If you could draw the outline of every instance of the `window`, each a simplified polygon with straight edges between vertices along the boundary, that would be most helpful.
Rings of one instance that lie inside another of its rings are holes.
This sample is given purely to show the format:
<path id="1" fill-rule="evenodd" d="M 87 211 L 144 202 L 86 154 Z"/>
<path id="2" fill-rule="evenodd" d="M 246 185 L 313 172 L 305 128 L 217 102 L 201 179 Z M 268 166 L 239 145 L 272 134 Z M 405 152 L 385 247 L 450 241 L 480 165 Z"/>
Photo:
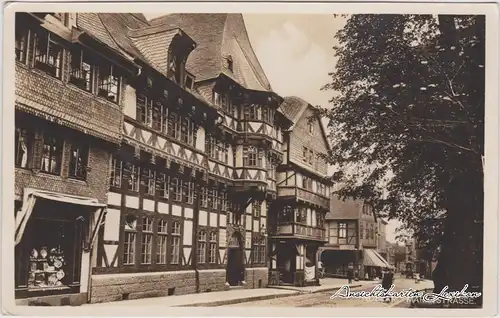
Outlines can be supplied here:
<path id="1" fill-rule="evenodd" d="M 173 264 L 179 264 L 180 256 L 180 237 L 181 233 L 180 228 L 180 223 L 175 221 L 172 225 L 172 237 L 171 248 L 172 246 L 171 255 L 171 259 L 170 263 Z"/>
<path id="2" fill-rule="evenodd" d="M 338 232 L 339 230 L 338 237 L 342 239 L 348 238 L 347 237 L 347 223 L 341 222 L 339 224 Z"/>
<path id="3" fill-rule="evenodd" d="M 208 207 L 211 209 L 217 209 L 218 196 L 218 192 L 216 188 L 214 187 L 213 187 L 209 189 L 208 196 Z"/>
<path id="4" fill-rule="evenodd" d="M 139 191 L 139 187 L 140 181 L 139 182 L 140 171 L 140 167 L 134 166 L 136 165 L 132 165 L 131 164 L 129 173 L 130 173 L 129 177 L 128 190 L 135 192 L 137 192 Z"/>
<path id="5" fill-rule="evenodd" d="M 20 24 L 22 23 L 16 16 L 15 37 L 15 48 L 16 60 L 21 62 L 24 63 L 26 62 L 26 58 L 28 39 L 29 30 L 25 28 Z"/>
<path id="6" fill-rule="evenodd" d="M 304 176 L 302 178 L 302 187 L 305 189 L 310 189 L 308 190 L 312 189 L 312 184 L 313 180 L 311 178 Z"/>
<path id="7" fill-rule="evenodd" d="M 221 211 L 227 211 L 228 206 L 228 202 L 227 191 L 226 193 L 225 191 L 220 193 L 221 201 L 220 199 L 221 207 Z"/>
<path id="8" fill-rule="evenodd" d="M 195 193 L 194 186 L 194 182 L 190 181 L 186 182 L 183 182 L 183 194 L 184 202 L 189 204 L 193 204 L 194 203 Z"/>
<path id="9" fill-rule="evenodd" d="M 228 147 L 223 142 L 219 140 L 214 136 L 209 136 L 206 141 L 206 151 L 209 157 L 216 160 L 223 162 L 227 164 L 228 162 Z"/>
<path id="10" fill-rule="evenodd" d="M 233 61 L 232 57 L 229 56 L 226 60 L 227 60 L 227 65 L 228 71 L 229 69 L 232 73 L 233 71 Z"/>
<path id="11" fill-rule="evenodd" d="M 167 262 L 167 237 L 168 239 L 167 232 L 167 221 L 160 219 L 159 221 L 158 219 L 157 236 L 156 262 L 158 264 L 166 264 Z"/>
<path id="12" fill-rule="evenodd" d="M 173 196 L 173 200 L 177 202 L 181 202 L 182 200 L 182 179 L 181 181 L 178 177 L 174 177 L 172 178 L 171 179 L 171 191 Z"/>
<path id="13" fill-rule="evenodd" d="M 181 59 L 176 53 L 171 50 L 169 50 L 169 55 L 168 76 L 169 78 L 180 85 L 182 85 L 181 74 L 182 69 L 181 71 L 182 66 Z"/>
<path id="14" fill-rule="evenodd" d="M 145 189 L 145 193 L 149 195 L 154 196 L 155 191 L 156 177 L 156 171 L 155 171 L 151 169 L 147 169 L 146 174 L 146 176 L 147 180 L 145 180 L 145 184 L 146 188 Z"/>
<path id="15" fill-rule="evenodd" d="M 170 112 L 169 117 L 168 115 L 167 134 L 173 138 L 178 138 L 179 136 L 179 127 L 178 116 L 176 113 Z"/>
<path id="16" fill-rule="evenodd" d="M 360 239 L 363 239 L 364 231 L 364 224 L 362 223 L 360 223 Z"/>
<path id="17" fill-rule="evenodd" d="M 314 122 L 311 120 L 309 120 L 308 123 L 308 130 L 309 134 L 313 135 L 314 133 Z"/>
<path id="18" fill-rule="evenodd" d="M 261 202 L 259 201 L 253 201 L 252 204 L 252 213 L 254 217 L 260 217 L 261 213 Z"/>
<path id="19" fill-rule="evenodd" d="M 62 154 L 63 141 L 58 137 L 49 135 L 45 135 L 44 140 L 43 149 L 41 161 L 41 171 L 48 173 L 55 174 L 60 174 Z"/>
<path id="20" fill-rule="evenodd" d="M 265 245 L 259 244 L 254 244 L 253 247 L 252 251 L 253 257 L 253 263 L 256 264 L 260 264 L 265 263 L 266 259 L 266 249 Z"/>
<path id="21" fill-rule="evenodd" d="M 303 147 L 303 161 L 306 162 L 307 162 L 308 158 L 308 151 L 307 147 Z"/>
<path id="22" fill-rule="evenodd" d="M 121 187 L 122 181 L 123 162 L 119 159 L 113 158 L 111 164 L 110 186 L 115 187 Z"/>
<path id="23" fill-rule="evenodd" d="M 141 253 L 141 263 L 144 264 L 151 264 L 152 251 L 153 229 L 153 222 L 152 218 L 146 217 L 143 219 L 142 230 Z"/>
<path id="24" fill-rule="evenodd" d="M 88 162 L 89 153 L 89 149 L 87 145 L 84 145 L 73 142 L 71 146 L 71 154 L 69 166 L 69 177 L 81 180 L 85 180 L 86 178 Z"/>
<path id="25" fill-rule="evenodd" d="M 201 190 L 201 195 L 200 199 L 201 203 L 201 207 L 207 208 L 208 206 L 208 188 L 206 187 L 202 187 Z"/>
<path id="26" fill-rule="evenodd" d="M 28 164 L 31 159 L 33 148 L 33 134 L 27 130 L 22 128 L 16 128 L 15 135 L 15 166 L 23 168 L 27 168 Z"/>
<path id="27" fill-rule="evenodd" d="M 99 66 L 98 79 L 98 95 L 107 99 L 115 103 L 119 103 L 119 94 L 120 84 L 121 78 L 117 67 L 114 66 L 105 62 L 101 62 Z"/>
<path id="28" fill-rule="evenodd" d="M 246 110 L 245 119 L 248 120 L 259 120 L 261 119 L 259 115 L 260 115 L 260 107 L 259 105 L 251 104 L 247 106 Z"/>
<path id="29" fill-rule="evenodd" d="M 138 94 L 136 99 L 137 115 L 137 120 L 145 124 L 149 127 L 153 127 L 153 100 L 149 98 L 142 94 Z"/>
<path id="30" fill-rule="evenodd" d="M 193 85 L 193 81 L 194 82 L 192 77 L 190 76 L 186 76 L 185 85 L 186 88 L 188 89 L 192 89 Z"/>
<path id="31" fill-rule="evenodd" d="M 272 160 L 269 156 L 266 161 L 267 174 L 267 178 L 273 179 L 274 181 L 275 177 L 275 168 Z"/>
<path id="32" fill-rule="evenodd" d="M 209 238 L 209 249 L 208 260 L 210 264 L 214 264 L 217 263 L 217 236 L 216 232 L 211 232 Z"/>
<path id="33" fill-rule="evenodd" d="M 243 165 L 249 167 L 262 167 L 262 157 L 263 153 L 260 150 L 253 146 L 243 147 Z"/>
<path id="34" fill-rule="evenodd" d="M 58 37 L 44 30 L 41 29 L 34 33 L 35 67 L 57 78 L 61 78 L 61 71 L 62 61 L 63 47 L 60 43 Z"/>
<path id="35" fill-rule="evenodd" d="M 285 205 L 287 206 L 284 206 L 282 211 L 278 214 L 278 223 L 288 223 L 293 222 L 294 218 L 294 210 L 291 206 Z"/>
<path id="36" fill-rule="evenodd" d="M 202 230 L 198 233 L 198 248 L 197 253 L 198 259 L 198 263 L 202 264 L 206 262 L 206 241 L 207 239 L 206 232 Z"/>
<path id="37" fill-rule="evenodd" d="M 160 173 L 159 176 L 160 189 L 159 190 L 159 195 L 163 197 L 168 199 L 169 195 L 169 176 L 163 173 Z"/>
<path id="38" fill-rule="evenodd" d="M 309 164 L 312 164 L 313 160 L 314 154 L 313 150 L 309 150 L 309 155 L 308 160 Z"/>
<path id="39" fill-rule="evenodd" d="M 368 226 L 367 224 L 366 229 L 365 239 L 370 239 L 370 231 Z"/>
<path id="40" fill-rule="evenodd" d="M 76 49 L 72 51 L 71 60 L 71 66 L 70 77 L 69 82 L 75 85 L 84 90 L 91 92 L 93 88 L 94 68 L 91 58 L 90 54 L 85 52 L 81 49 Z"/>
<path id="41" fill-rule="evenodd" d="M 136 234 L 137 236 L 136 229 L 137 221 L 134 215 L 127 215 L 125 222 L 126 222 L 125 227 L 124 239 L 123 258 L 123 265 L 130 265 L 135 263 L 135 250 Z"/>
<path id="42" fill-rule="evenodd" d="M 266 247 L 265 245 L 261 245 L 259 248 L 260 259 L 260 263 L 265 263 L 266 261 Z"/>
<path id="43" fill-rule="evenodd" d="M 182 117 L 181 128 L 181 141 L 187 144 L 192 145 L 193 145 L 193 140 L 192 142 L 193 134 L 193 130 L 192 128 L 193 124 L 190 118 L 186 117 L 184 117 L 183 119 Z"/>

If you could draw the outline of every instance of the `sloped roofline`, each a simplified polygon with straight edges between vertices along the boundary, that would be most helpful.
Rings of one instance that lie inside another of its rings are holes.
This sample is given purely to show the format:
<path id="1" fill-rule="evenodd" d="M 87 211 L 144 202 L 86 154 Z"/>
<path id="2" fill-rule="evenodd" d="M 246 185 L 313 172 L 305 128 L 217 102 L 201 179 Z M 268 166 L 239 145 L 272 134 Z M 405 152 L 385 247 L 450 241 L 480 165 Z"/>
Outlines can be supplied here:
<path id="1" fill-rule="evenodd" d="M 315 110 L 318 108 L 313 106 L 312 105 L 301 98 L 294 96 L 292 98 L 296 98 L 303 102 L 303 106 L 292 121 L 292 125 L 286 130 L 291 131 L 292 131 L 297 123 L 304 113 L 308 108 Z M 327 147 L 327 151 L 331 151 L 331 146 L 328 140 L 325 128 L 319 116 L 315 115 L 315 116 L 318 120 L 319 121 L 322 135 Z"/>

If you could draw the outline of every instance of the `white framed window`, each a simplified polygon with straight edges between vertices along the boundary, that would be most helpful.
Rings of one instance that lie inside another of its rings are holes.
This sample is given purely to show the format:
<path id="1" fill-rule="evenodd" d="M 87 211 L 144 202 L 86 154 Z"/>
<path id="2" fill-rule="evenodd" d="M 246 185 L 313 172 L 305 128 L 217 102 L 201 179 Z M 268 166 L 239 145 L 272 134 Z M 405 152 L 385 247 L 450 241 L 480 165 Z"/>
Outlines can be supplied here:
<path id="1" fill-rule="evenodd" d="M 202 264 L 206 262 L 206 252 L 207 236 L 205 231 L 203 230 L 201 230 L 198 234 L 198 248 L 197 252 L 198 254 L 198 263 Z"/>
<path id="2" fill-rule="evenodd" d="M 217 236 L 216 232 L 211 232 L 209 238 L 209 256 L 208 256 L 210 265 L 211 264 L 213 264 L 217 263 Z"/>
<path id="3" fill-rule="evenodd" d="M 180 242 L 181 234 L 180 223 L 176 221 L 175 220 L 172 224 L 172 229 L 171 240 L 172 238 L 171 246 L 172 250 L 171 251 L 171 258 L 170 263 L 173 264 L 179 264 L 180 260 Z"/>
<path id="4" fill-rule="evenodd" d="M 152 254 L 153 232 L 153 219 L 149 217 L 145 217 L 143 220 L 142 227 L 141 250 L 141 264 L 151 264 L 152 260 Z"/>
<path id="5" fill-rule="evenodd" d="M 156 259 L 156 263 L 159 264 L 166 264 L 167 262 L 167 251 L 168 229 L 168 225 L 166 220 L 160 219 L 158 220 L 157 233 L 157 238 Z"/>

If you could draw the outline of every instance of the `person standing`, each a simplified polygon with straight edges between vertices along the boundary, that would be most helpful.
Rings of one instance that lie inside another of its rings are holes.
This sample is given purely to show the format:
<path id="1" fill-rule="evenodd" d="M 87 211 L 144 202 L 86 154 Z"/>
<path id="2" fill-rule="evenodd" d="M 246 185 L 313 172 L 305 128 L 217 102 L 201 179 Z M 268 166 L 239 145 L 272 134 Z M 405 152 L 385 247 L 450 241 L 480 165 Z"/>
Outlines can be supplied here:
<path id="1" fill-rule="evenodd" d="M 393 274 L 391 270 L 385 269 L 384 268 L 382 282 L 382 287 L 387 291 L 389 290 L 393 283 Z M 388 302 L 392 301 L 390 297 L 387 297 L 383 300 L 387 300 Z"/>
<path id="2" fill-rule="evenodd" d="M 354 277 L 354 268 L 352 263 L 351 262 L 348 266 L 347 275 L 348 280 L 348 284 L 352 284 L 352 281 Z"/>
<path id="3" fill-rule="evenodd" d="M 323 264 L 321 260 L 319 260 L 317 264 L 318 269 L 319 273 L 319 278 L 324 278 L 325 271 L 324 270 Z"/>

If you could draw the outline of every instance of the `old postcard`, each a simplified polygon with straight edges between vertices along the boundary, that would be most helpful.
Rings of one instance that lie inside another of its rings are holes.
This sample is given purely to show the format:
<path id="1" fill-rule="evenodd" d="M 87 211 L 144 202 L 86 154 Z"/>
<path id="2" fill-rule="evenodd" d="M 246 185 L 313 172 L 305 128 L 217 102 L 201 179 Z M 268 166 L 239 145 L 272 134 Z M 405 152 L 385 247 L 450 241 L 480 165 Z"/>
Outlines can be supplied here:
<path id="1" fill-rule="evenodd" d="M 498 237 L 498 8 L 495 4 L 239 3 L 128 3 L 10 3 L 5 10 L 2 205 L 2 301 L 4 314 L 26 315 L 307 316 L 420 316 L 470 316 L 494 315 L 497 309 Z"/>

